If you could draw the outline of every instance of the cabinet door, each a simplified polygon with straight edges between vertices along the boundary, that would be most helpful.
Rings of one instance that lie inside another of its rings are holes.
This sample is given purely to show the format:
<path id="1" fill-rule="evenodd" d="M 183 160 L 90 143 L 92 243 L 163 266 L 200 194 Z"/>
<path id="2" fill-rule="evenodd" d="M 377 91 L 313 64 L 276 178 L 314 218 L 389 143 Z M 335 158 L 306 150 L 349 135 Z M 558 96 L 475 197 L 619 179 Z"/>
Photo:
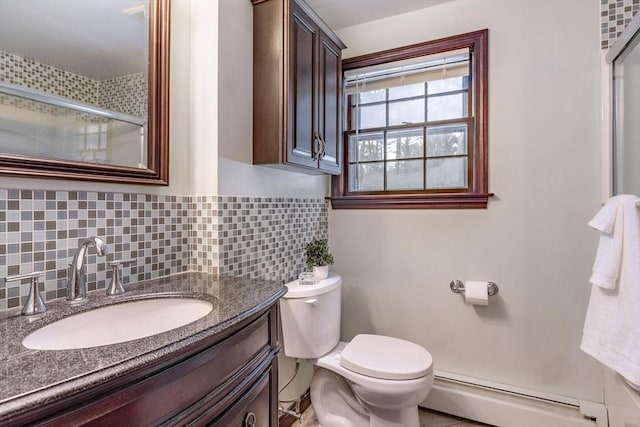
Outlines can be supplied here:
<path id="1" fill-rule="evenodd" d="M 319 109 L 318 126 L 319 137 L 323 142 L 320 154 L 319 168 L 333 174 L 341 174 L 341 139 L 342 95 L 341 50 L 325 35 L 321 32 L 319 40 L 319 64 L 318 87 L 319 91 L 318 104 Z"/>
<path id="2" fill-rule="evenodd" d="M 290 22 L 289 53 L 289 84 L 287 158 L 287 162 L 305 166 L 317 167 L 317 138 L 314 130 L 317 126 L 317 105 L 315 76 L 317 72 L 317 64 L 318 28 L 313 22 L 296 3 L 292 2 L 292 14 Z"/>

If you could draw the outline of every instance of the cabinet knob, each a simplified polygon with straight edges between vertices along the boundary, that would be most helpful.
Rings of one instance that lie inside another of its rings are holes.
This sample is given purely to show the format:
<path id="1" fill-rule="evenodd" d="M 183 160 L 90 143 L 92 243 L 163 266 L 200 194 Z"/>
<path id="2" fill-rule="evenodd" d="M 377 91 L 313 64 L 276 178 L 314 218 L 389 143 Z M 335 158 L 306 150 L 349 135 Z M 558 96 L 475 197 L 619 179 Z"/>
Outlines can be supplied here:
<path id="1" fill-rule="evenodd" d="M 252 412 L 248 412 L 244 419 L 244 427 L 255 427 L 256 423 L 256 417 L 254 413 Z"/>

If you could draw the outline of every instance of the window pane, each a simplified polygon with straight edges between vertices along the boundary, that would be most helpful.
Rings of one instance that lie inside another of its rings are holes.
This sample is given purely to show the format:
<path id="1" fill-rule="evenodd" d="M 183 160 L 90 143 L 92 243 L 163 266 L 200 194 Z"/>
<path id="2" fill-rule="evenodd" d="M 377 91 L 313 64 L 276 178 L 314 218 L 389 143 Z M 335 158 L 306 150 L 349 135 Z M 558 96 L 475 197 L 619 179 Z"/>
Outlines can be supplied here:
<path id="1" fill-rule="evenodd" d="M 432 157 L 454 155 L 467 154 L 467 124 L 457 125 L 450 125 L 431 127 L 427 128 L 427 157 Z"/>
<path id="2" fill-rule="evenodd" d="M 425 83 L 418 83 L 416 84 L 407 85 L 389 88 L 389 100 L 396 99 L 408 98 L 418 96 L 423 96 L 425 92 Z"/>
<path id="3" fill-rule="evenodd" d="M 407 160 L 403 161 L 395 161 L 387 162 L 387 190 L 410 190 L 423 189 L 424 187 L 423 179 L 424 175 L 424 160 Z"/>
<path id="4" fill-rule="evenodd" d="M 369 133 L 367 134 L 350 135 L 349 140 L 349 162 L 365 161 L 380 160 L 384 159 L 384 133 Z"/>
<path id="5" fill-rule="evenodd" d="M 423 157 L 424 155 L 424 147 L 423 128 L 419 128 L 417 129 L 410 129 L 393 131 L 389 131 L 387 135 L 387 159 L 397 159 Z"/>
<path id="6" fill-rule="evenodd" d="M 100 148 L 99 139 L 101 134 L 97 133 L 93 133 L 95 134 L 88 134 L 86 135 L 85 144 L 85 149 L 88 150 L 96 150 Z"/>
<path id="7" fill-rule="evenodd" d="M 427 170 L 426 185 L 427 189 L 446 188 L 467 188 L 467 157 L 457 158 L 427 159 Z"/>
<path id="8" fill-rule="evenodd" d="M 355 107 L 352 112 L 352 129 L 364 129 L 382 127 L 386 126 L 386 108 L 385 104 L 376 105 Z"/>
<path id="9" fill-rule="evenodd" d="M 465 102 L 465 97 L 462 93 L 460 94 L 441 96 L 429 97 L 427 103 L 428 117 L 428 121 L 432 121 L 453 119 L 465 117 L 467 116 L 467 106 Z"/>
<path id="10" fill-rule="evenodd" d="M 427 85 L 427 91 L 428 95 L 460 90 L 466 89 L 466 77 L 461 76 L 459 77 L 454 77 L 445 79 L 430 81 Z"/>
<path id="11" fill-rule="evenodd" d="M 377 163 L 355 164 L 349 164 L 349 191 L 380 191 L 384 190 L 384 173 L 383 162 Z"/>
<path id="12" fill-rule="evenodd" d="M 389 103 L 389 126 L 409 123 L 422 123 L 425 121 L 424 106 L 424 99 L 416 99 L 418 100 L 405 101 Z"/>
<path id="13" fill-rule="evenodd" d="M 361 92 L 359 95 L 359 102 L 363 104 L 366 103 L 385 101 L 386 99 L 386 90 L 384 89 L 371 90 L 373 91 Z M 357 99 L 355 96 L 351 98 L 355 101 Z"/>

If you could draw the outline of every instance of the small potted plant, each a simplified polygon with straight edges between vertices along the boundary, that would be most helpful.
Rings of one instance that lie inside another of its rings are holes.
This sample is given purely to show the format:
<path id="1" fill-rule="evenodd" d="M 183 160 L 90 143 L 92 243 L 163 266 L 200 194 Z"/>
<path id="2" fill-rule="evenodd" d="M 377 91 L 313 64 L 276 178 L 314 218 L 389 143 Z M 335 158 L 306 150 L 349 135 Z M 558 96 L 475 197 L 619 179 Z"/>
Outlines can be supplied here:
<path id="1" fill-rule="evenodd" d="M 306 262 L 307 269 L 313 269 L 313 273 L 316 278 L 325 279 L 328 275 L 328 266 L 334 264 L 334 259 L 329 251 L 327 239 L 320 239 L 314 238 L 313 240 L 306 244 L 305 248 Z"/>

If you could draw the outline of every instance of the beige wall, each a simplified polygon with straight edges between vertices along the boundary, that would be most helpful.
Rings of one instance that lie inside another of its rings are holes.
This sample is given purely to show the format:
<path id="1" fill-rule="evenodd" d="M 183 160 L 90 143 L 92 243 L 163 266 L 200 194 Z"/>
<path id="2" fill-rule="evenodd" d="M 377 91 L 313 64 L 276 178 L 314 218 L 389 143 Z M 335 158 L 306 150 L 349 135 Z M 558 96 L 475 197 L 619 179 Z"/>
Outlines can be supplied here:
<path id="1" fill-rule="evenodd" d="M 189 177 L 191 195 L 217 195 L 218 177 L 217 172 L 218 150 L 218 69 L 220 61 L 218 54 L 218 28 L 215 24 L 218 19 L 218 1 L 204 0 L 191 0 L 190 30 L 190 46 L 191 50 L 189 79 L 183 83 L 189 94 L 189 120 L 191 153 L 190 154 L 190 167 L 184 169 L 183 173 Z"/>
<path id="2" fill-rule="evenodd" d="M 337 32 L 348 46 L 347 57 L 480 29 L 489 28 L 490 72 L 489 126 L 490 190 L 496 194 L 486 210 L 333 210 L 330 215 L 330 243 L 337 262 L 333 269 L 344 275 L 342 338 L 349 339 L 360 332 L 372 332 L 410 339 L 426 347 L 433 354 L 435 369 L 564 396 L 602 401 L 601 366 L 578 349 L 588 297 L 588 278 L 596 246 L 596 235 L 585 224 L 599 210 L 599 180 L 598 167 L 600 106 L 599 69 L 599 0 L 461 0 Z M 447 287 L 452 278 L 495 281 L 501 290 L 488 307 L 469 307 Z"/>

